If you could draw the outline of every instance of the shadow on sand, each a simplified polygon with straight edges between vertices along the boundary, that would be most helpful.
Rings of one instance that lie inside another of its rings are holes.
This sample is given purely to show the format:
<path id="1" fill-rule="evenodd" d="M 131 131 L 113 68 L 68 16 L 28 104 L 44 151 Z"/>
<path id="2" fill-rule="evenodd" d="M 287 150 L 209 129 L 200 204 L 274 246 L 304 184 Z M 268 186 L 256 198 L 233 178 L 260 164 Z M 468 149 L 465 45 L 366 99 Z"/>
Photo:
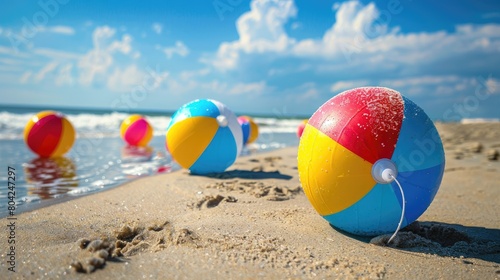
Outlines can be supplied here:
<path id="1" fill-rule="evenodd" d="M 213 178 L 224 179 L 233 179 L 237 178 L 244 179 L 270 179 L 289 180 L 293 178 L 293 176 L 283 174 L 278 171 L 272 171 L 268 172 L 264 171 L 256 171 L 242 170 L 236 169 L 238 170 L 234 170 L 218 173 L 212 173 L 200 175 L 198 174 L 190 174 L 196 176 L 201 176 Z"/>
<path id="2" fill-rule="evenodd" d="M 430 221 L 426 222 L 414 222 L 401 230 L 388 246 L 387 241 L 392 234 L 388 234 L 375 237 L 371 237 L 359 236 L 348 233 L 332 226 L 336 230 L 347 236 L 360 241 L 373 244 L 411 252 L 434 254 L 444 257 L 469 258 L 475 258 L 494 263 L 500 264 L 500 229 L 496 229 L 480 227 L 467 226 Z M 463 262 L 473 264 L 468 259 Z"/>

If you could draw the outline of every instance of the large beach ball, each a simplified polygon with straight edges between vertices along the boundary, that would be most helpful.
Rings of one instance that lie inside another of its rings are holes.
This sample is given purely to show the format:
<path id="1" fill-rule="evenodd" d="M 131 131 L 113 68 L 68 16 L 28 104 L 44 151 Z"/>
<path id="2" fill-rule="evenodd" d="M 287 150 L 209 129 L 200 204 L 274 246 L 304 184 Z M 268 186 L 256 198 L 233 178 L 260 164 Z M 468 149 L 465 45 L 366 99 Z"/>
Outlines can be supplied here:
<path id="1" fill-rule="evenodd" d="M 238 116 L 238 121 L 242 128 L 243 136 L 243 144 L 248 144 L 253 142 L 258 138 L 259 134 L 259 130 L 258 126 L 252 118 L 248 116 L 240 116 L 239 118 Z"/>
<path id="2" fill-rule="evenodd" d="M 61 156 L 70 150 L 75 140 L 75 131 L 72 125 L 64 115 L 58 112 L 50 111 L 42 111 L 32 117 L 25 126 L 24 137 L 25 142 L 30 149 L 41 157 L 57 157 Z"/>
<path id="3" fill-rule="evenodd" d="M 242 148 L 242 129 L 234 113 L 223 104 L 217 101 L 208 99 L 199 99 L 184 105 L 175 112 L 168 127 L 166 135 L 166 145 L 174 160 L 184 168 L 188 169 L 194 174 L 202 174 L 222 172 L 227 168 L 234 163 Z"/>
<path id="4" fill-rule="evenodd" d="M 138 114 L 134 114 L 126 118 L 122 123 L 120 129 L 120 133 L 123 140 L 127 143 L 132 146 L 136 146 L 145 147 L 150 141 L 152 137 L 153 133 L 153 128 L 146 119 L 146 118 Z"/>
<path id="5" fill-rule="evenodd" d="M 335 227 L 353 234 L 371 236 L 393 232 L 397 229 L 401 218 L 403 227 L 416 220 L 428 207 L 436 195 L 443 176 L 445 161 L 442 143 L 434 124 L 420 107 L 396 91 L 381 87 L 366 87 L 345 91 L 327 101 L 315 112 L 306 125 L 300 141 L 298 153 L 298 167 L 301 184 L 308 199 L 319 214 Z M 403 204 L 402 195 L 406 198 Z M 405 211 L 402 218 L 403 206 Z M 398 181 L 402 188 L 401 192 Z"/>

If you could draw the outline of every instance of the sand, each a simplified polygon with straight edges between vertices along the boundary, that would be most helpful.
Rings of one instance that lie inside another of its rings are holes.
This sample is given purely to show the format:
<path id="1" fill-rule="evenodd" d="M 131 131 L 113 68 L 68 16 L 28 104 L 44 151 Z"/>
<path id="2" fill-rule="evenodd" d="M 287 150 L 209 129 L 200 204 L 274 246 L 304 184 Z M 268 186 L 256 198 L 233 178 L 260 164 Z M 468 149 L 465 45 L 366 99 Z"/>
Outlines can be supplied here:
<path id="1" fill-rule="evenodd" d="M 60 278 L 85 279 L 306 279 L 500 279 L 500 162 L 494 155 L 500 148 L 500 124 L 438 124 L 445 148 L 447 164 L 442 184 L 434 201 L 418 221 L 402 231 L 390 246 L 385 246 L 386 235 L 373 238 L 353 236 L 336 230 L 315 212 L 302 191 L 297 172 L 297 147 L 287 148 L 264 154 L 242 157 L 226 172 L 212 177 L 190 175 L 186 170 L 143 178 L 110 190 L 23 213 L 15 216 L 15 272 L 9 272 L 7 234 L 5 227 L 0 247 L 2 279 L 55 279 Z M 6 226 L 10 221 L 4 218 L 1 222 Z"/>

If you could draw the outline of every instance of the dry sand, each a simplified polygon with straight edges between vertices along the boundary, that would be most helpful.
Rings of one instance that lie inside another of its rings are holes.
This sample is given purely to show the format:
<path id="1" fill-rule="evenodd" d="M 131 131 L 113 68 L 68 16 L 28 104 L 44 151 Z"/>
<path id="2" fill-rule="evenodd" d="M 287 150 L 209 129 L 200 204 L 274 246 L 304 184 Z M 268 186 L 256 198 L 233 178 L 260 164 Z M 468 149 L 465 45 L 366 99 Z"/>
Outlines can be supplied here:
<path id="1" fill-rule="evenodd" d="M 40 278 L 103 279 L 253 279 L 257 278 L 278 279 L 312 278 L 347 279 L 500 279 L 500 161 L 494 159 L 495 150 L 500 150 L 500 123 L 488 124 L 437 124 L 445 146 L 447 162 L 444 178 L 438 194 L 429 208 L 414 225 L 399 233 L 392 246 L 381 246 L 373 244 L 387 237 L 362 238 L 345 234 L 334 229 L 314 211 L 301 189 L 297 173 L 296 148 L 288 148 L 268 153 L 240 158 L 231 169 L 217 177 L 191 176 L 184 170 L 137 180 L 114 189 L 17 215 L 16 228 L 16 272 L 9 272 L 6 260 L 7 240 L 4 236 L 0 250 L 2 258 L 0 278 L 36 279 Z M 5 218 L 1 222 L 4 226 L 9 222 Z"/>

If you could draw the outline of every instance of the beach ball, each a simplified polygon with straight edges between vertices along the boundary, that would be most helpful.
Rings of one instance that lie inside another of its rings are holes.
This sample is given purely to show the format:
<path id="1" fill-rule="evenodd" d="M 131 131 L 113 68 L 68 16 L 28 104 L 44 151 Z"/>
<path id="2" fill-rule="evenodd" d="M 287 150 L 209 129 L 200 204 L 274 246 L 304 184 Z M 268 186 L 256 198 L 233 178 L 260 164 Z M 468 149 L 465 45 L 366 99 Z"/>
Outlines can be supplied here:
<path id="1" fill-rule="evenodd" d="M 239 118 L 238 116 L 238 121 L 242 128 L 243 136 L 243 144 L 248 144 L 253 142 L 258 138 L 259 134 L 259 130 L 258 126 L 251 117 L 247 116 L 240 116 Z"/>
<path id="2" fill-rule="evenodd" d="M 32 117 L 25 126 L 24 133 L 24 138 L 25 142 L 30 149 L 41 157 L 57 157 L 61 156 L 70 150 L 75 140 L 75 131 L 72 125 L 64 115 L 58 112 L 50 111 L 42 111 Z"/>
<path id="3" fill-rule="evenodd" d="M 306 120 L 308 119 L 304 120 L 298 125 L 297 130 L 297 137 L 300 138 L 302 134 L 306 124 L 307 124 L 308 120 Z"/>
<path id="4" fill-rule="evenodd" d="M 243 142 L 243 136 L 242 129 L 234 113 L 223 104 L 217 101 L 209 99 L 199 99 L 184 105 L 175 112 L 167 129 L 166 138 L 166 146 L 172 157 L 178 164 L 184 168 L 189 169 L 192 174 L 202 174 L 222 172 L 227 168 L 234 163 L 242 148 Z"/>
<path id="5" fill-rule="evenodd" d="M 152 137 L 153 133 L 153 129 L 149 122 L 144 117 L 140 115 L 135 114 L 126 118 L 122 123 L 120 129 L 120 133 L 123 140 L 130 145 L 135 146 L 145 147 L 150 141 Z"/>
<path id="6" fill-rule="evenodd" d="M 445 163 L 444 151 L 440 137 L 433 123 L 421 108 L 395 90 L 381 87 L 365 87 L 345 91 L 327 101 L 313 114 L 306 125 L 300 141 L 298 152 L 298 168 L 300 181 L 305 193 L 315 210 L 334 227 L 353 234 L 368 236 L 390 233 L 415 221 L 428 207 L 436 195 L 442 179 Z"/>

